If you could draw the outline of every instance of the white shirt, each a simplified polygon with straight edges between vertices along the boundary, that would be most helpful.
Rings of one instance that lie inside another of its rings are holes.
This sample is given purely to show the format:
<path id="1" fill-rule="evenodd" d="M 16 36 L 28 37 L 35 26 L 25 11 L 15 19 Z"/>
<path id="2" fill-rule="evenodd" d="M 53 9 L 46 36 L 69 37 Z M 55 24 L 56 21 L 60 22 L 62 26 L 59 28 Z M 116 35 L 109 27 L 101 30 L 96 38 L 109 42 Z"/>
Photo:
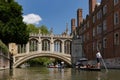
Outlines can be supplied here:
<path id="1" fill-rule="evenodd" d="M 96 57 L 97 58 L 102 58 L 101 54 L 99 53 L 101 52 L 97 52 Z"/>

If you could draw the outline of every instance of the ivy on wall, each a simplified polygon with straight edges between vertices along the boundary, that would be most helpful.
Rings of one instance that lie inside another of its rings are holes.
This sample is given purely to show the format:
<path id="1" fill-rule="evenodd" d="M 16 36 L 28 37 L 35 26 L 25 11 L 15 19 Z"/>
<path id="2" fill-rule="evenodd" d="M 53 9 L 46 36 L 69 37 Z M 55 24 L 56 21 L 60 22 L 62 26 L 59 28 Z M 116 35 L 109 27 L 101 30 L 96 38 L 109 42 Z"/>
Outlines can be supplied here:
<path id="1" fill-rule="evenodd" d="M 9 52 L 8 48 L 0 39 L 0 52 L 7 53 Z"/>

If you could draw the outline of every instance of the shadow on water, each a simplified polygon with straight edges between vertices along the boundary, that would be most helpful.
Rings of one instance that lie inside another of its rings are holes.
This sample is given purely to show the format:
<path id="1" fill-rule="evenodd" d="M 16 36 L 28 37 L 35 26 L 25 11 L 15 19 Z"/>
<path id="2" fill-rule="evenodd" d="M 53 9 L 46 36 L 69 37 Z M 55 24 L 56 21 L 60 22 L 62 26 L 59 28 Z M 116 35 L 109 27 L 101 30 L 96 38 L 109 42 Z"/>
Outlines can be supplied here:
<path id="1" fill-rule="evenodd" d="M 31 68 L 25 68 L 21 69 L 19 68 L 11 70 L 1 70 L 0 73 L 0 80 L 119 80 L 120 78 L 119 73 L 120 75 L 120 70 L 113 70 L 115 69 L 108 70 L 110 71 L 106 73 L 106 72 L 107 71 L 103 70 L 99 72 L 95 71 L 84 71 L 68 68 L 60 69 L 56 68 L 52 68 L 35 67 Z"/>
<path id="2" fill-rule="evenodd" d="M 118 80 L 120 79 L 120 75 L 118 74 L 120 74 L 120 70 L 118 69 L 110 69 L 109 72 L 104 71 L 106 70 L 98 71 L 85 71 L 79 70 L 75 70 L 71 71 L 73 72 L 73 75 L 72 80 Z M 79 78 L 80 79 L 78 79 L 78 78 Z"/>

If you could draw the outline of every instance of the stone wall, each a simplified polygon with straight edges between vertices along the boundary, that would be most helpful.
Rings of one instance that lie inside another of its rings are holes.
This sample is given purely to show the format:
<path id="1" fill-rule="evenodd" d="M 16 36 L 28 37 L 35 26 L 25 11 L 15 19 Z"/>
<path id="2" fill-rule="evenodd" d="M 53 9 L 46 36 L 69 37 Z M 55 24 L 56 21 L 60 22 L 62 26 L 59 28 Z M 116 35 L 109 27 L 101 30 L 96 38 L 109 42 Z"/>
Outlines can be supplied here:
<path id="1" fill-rule="evenodd" d="M 5 69 L 9 68 L 9 54 L 5 54 L 0 51 L 0 71 L 1 69 Z"/>

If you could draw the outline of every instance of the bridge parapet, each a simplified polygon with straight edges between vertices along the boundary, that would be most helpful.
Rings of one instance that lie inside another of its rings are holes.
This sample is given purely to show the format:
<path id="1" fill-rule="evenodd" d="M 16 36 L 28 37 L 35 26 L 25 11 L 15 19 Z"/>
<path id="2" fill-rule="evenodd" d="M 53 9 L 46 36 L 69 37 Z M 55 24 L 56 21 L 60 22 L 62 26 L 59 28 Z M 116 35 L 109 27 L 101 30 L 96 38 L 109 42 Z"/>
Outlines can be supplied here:
<path id="1" fill-rule="evenodd" d="M 38 37 L 53 37 L 66 38 L 72 38 L 74 36 L 67 35 L 63 35 L 57 34 L 59 35 L 51 34 L 45 34 L 47 35 L 43 34 L 40 34 L 30 33 L 30 37 L 34 36 L 35 38 L 35 36 Z"/>

